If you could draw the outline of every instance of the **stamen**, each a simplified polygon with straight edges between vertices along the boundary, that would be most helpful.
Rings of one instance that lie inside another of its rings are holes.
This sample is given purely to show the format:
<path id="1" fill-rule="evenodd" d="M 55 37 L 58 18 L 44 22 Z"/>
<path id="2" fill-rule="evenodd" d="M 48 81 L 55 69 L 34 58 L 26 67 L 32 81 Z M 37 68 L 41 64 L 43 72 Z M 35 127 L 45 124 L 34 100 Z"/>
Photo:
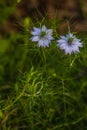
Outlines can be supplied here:
<path id="1" fill-rule="evenodd" d="M 71 46 L 73 39 L 74 38 L 69 38 L 68 40 L 68 44 L 70 44 Z"/>
<path id="2" fill-rule="evenodd" d="M 41 35 L 41 37 L 44 37 L 46 34 L 46 32 L 42 32 Z"/>

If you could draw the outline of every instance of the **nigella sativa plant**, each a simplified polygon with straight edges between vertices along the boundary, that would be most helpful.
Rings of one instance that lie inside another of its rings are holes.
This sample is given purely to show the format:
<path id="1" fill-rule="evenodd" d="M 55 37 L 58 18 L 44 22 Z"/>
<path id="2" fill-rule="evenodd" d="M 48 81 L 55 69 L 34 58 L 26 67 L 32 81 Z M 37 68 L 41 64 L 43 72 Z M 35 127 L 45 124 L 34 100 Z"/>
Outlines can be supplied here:
<path id="1" fill-rule="evenodd" d="M 70 33 L 65 36 L 60 36 L 60 39 L 56 41 L 59 43 L 57 44 L 60 48 L 61 49 L 65 51 L 65 54 L 69 54 L 79 52 L 79 47 L 83 47 L 82 46 L 81 40 L 76 38 L 76 36 L 71 33 Z"/>
<path id="2" fill-rule="evenodd" d="M 46 29 L 48 28 L 44 25 L 40 28 L 37 28 L 35 26 L 31 32 L 31 34 L 34 36 L 31 37 L 31 41 L 34 42 L 38 42 L 38 46 L 40 47 L 40 46 L 44 47 L 48 47 L 51 42 L 52 39 L 53 41 L 53 35 L 52 37 L 53 30 L 51 29 Z"/>

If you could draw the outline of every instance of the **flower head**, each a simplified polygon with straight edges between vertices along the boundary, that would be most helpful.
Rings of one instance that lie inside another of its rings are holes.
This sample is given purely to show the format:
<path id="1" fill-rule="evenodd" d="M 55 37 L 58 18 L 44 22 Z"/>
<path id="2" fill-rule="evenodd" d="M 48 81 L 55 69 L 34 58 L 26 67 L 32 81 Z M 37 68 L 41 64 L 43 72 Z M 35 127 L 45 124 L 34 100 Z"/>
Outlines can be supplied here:
<path id="1" fill-rule="evenodd" d="M 32 32 L 31 30 L 31 34 L 34 36 L 31 37 L 31 41 L 35 42 L 39 42 L 38 43 L 39 48 L 41 46 L 45 47 L 49 46 L 49 45 L 51 41 L 52 40 L 53 40 L 52 34 L 53 30 L 51 29 L 47 29 L 45 25 L 44 24 L 41 28 L 36 28 L 35 26 Z"/>
<path id="2" fill-rule="evenodd" d="M 76 38 L 76 36 L 71 33 L 69 34 L 68 34 L 65 36 L 60 36 L 60 39 L 56 41 L 59 43 L 58 45 L 60 48 L 61 49 L 65 51 L 65 54 L 69 54 L 77 52 L 79 52 L 79 47 L 83 47 L 82 46 L 81 40 Z"/>

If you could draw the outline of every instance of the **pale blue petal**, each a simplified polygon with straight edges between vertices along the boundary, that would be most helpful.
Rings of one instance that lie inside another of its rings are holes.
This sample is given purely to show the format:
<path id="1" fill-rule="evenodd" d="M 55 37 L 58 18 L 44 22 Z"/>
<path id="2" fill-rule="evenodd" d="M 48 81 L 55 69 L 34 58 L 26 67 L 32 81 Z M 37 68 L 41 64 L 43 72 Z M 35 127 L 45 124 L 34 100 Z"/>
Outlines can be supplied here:
<path id="1" fill-rule="evenodd" d="M 64 43 L 60 44 L 57 45 L 62 49 L 65 49 L 66 48 L 66 44 Z"/>
<path id="2" fill-rule="evenodd" d="M 82 40 L 75 38 L 74 41 L 80 42 Z"/>
<path id="3" fill-rule="evenodd" d="M 60 43 L 65 43 L 67 41 L 64 39 L 60 39 L 58 40 L 56 41 Z"/>
<path id="4" fill-rule="evenodd" d="M 38 46 L 41 47 L 39 46 L 43 46 L 44 41 L 40 39 L 38 42 Z"/>
<path id="5" fill-rule="evenodd" d="M 53 40 L 54 39 L 51 35 L 49 36 L 46 35 L 45 38 L 49 40 Z"/>
<path id="6" fill-rule="evenodd" d="M 34 27 L 33 31 L 31 31 L 31 34 L 34 35 L 40 35 L 41 31 L 41 29 L 39 28 Z"/>
<path id="7" fill-rule="evenodd" d="M 39 32 L 41 32 L 41 28 L 38 28 L 34 27 L 34 31 Z"/>
<path id="8" fill-rule="evenodd" d="M 60 38 L 66 40 L 66 37 L 64 36 L 60 36 Z"/>
<path id="9" fill-rule="evenodd" d="M 76 49 L 76 47 L 73 51 L 75 54 L 75 52 L 79 52 L 79 48 Z"/>
<path id="10" fill-rule="evenodd" d="M 34 42 L 39 41 L 40 37 L 39 39 L 39 36 L 34 36 L 30 39 Z"/>
<path id="11" fill-rule="evenodd" d="M 77 47 L 82 47 L 82 43 L 75 40 L 76 41 L 73 40 L 72 44 L 79 46 Z"/>
<path id="12" fill-rule="evenodd" d="M 49 46 L 50 41 L 48 40 L 44 40 L 44 47 Z"/>
<path id="13" fill-rule="evenodd" d="M 78 46 L 76 45 L 72 45 L 72 49 L 74 52 L 78 52 L 79 50 Z"/>
<path id="14" fill-rule="evenodd" d="M 52 35 L 53 30 L 52 29 L 48 29 L 47 31 L 46 29 L 46 33 L 48 36 Z"/>
<path id="15" fill-rule="evenodd" d="M 43 25 L 41 29 L 43 31 L 41 32 L 46 32 L 47 29 L 45 25 Z"/>
<path id="16" fill-rule="evenodd" d="M 72 51 L 70 47 L 67 46 L 65 49 L 65 54 L 71 54 Z"/>
<path id="17" fill-rule="evenodd" d="M 73 34 L 71 33 L 67 34 L 70 36 L 68 37 L 73 37 Z"/>

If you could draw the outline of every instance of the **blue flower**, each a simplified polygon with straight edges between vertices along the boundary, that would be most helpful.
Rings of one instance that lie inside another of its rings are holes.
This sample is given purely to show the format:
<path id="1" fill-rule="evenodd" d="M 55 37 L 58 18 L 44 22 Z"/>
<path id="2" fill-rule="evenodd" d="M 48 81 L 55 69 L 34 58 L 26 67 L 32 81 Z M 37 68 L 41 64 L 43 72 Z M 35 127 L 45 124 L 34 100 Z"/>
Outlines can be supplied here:
<path id="1" fill-rule="evenodd" d="M 58 45 L 60 48 L 61 49 L 65 51 L 65 54 L 69 54 L 77 52 L 79 52 L 79 47 L 83 47 L 82 46 L 81 40 L 76 38 L 76 36 L 71 33 L 69 34 L 68 34 L 65 36 L 60 36 L 60 38 L 58 41 L 57 39 Z"/>
<path id="2" fill-rule="evenodd" d="M 52 34 L 53 30 L 51 29 L 47 29 L 45 25 L 44 24 L 41 28 L 38 28 L 34 27 L 32 32 L 31 30 L 31 34 L 34 36 L 31 37 L 31 41 L 34 42 L 38 42 L 38 46 L 41 47 L 39 46 L 48 47 L 51 42 L 52 39 L 53 41 L 53 37 Z"/>

